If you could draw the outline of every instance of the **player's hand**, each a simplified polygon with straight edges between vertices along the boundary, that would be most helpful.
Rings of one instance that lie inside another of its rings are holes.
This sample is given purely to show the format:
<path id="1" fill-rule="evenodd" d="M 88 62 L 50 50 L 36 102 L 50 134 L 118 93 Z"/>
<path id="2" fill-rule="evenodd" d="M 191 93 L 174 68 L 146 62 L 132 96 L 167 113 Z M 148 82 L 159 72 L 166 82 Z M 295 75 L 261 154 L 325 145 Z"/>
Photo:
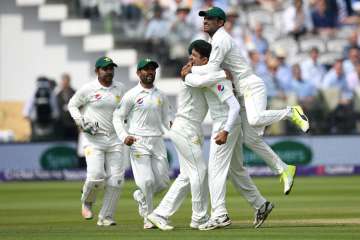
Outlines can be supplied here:
<path id="1" fill-rule="evenodd" d="M 184 66 L 183 67 L 181 71 L 181 76 L 182 80 L 184 80 L 187 74 L 191 73 L 192 63 L 193 62 L 189 62 Z"/>
<path id="2" fill-rule="evenodd" d="M 99 130 L 99 126 L 98 122 L 86 122 L 83 120 L 80 127 L 82 131 L 86 133 L 91 135 L 95 135 L 98 131 Z"/>
<path id="3" fill-rule="evenodd" d="M 228 134 L 228 132 L 224 130 L 221 131 L 216 135 L 214 139 L 216 144 L 219 145 L 225 144 L 227 140 Z"/>
<path id="4" fill-rule="evenodd" d="M 133 136 L 127 136 L 124 141 L 124 145 L 125 143 L 128 147 L 129 146 L 133 145 L 134 141 L 135 143 L 137 139 Z"/>

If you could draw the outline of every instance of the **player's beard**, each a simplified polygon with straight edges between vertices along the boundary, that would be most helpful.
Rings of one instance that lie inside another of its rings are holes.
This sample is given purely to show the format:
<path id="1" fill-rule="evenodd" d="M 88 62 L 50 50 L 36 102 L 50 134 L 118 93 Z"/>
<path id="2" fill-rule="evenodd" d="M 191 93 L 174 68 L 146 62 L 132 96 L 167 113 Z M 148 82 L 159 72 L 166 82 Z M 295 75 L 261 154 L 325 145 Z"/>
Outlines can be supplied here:
<path id="1" fill-rule="evenodd" d="M 149 74 L 145 76 L 144 76 L 142 80 L 143 83 L 146 84 L 153 84 L 153 83 L 155 79 L 155 75 Z"/>

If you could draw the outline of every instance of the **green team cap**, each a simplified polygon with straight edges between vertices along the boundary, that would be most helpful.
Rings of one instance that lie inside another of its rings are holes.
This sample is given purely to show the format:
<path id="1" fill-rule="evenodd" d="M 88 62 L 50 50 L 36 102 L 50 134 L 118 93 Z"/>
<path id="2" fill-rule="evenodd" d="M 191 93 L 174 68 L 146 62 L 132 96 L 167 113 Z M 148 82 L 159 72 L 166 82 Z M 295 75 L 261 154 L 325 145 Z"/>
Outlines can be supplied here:
<path id="1" fill-rule="evenodd" d="M 115 67 L 117 67 L 117 63 L 116 65 L 111 58 L 107 57 L 104 56 L 104 57 L 99 58 L 96 62 L 95 67 L 98 68 L 103 68 L 108 66 L 111 65 Z"/>
<path id="2" fill-rule="evenodd" d="M 155 69 L 159 67 L 158 63 L 148 58 L 144 59 L 142 59 L 138 62 L 137 66 L 137 70 L 138 70 L 142 69 L 151 64 L 152 65 L 156 68 Z"/>
<path id="3" fill-rule="evenodd" d="M 204 17 L 216 17 L 225 21 L 226 21 L 226 15 L 225 13 L 221 8 L 217 7 L 212 7 L 210 8 L 206 11 L 201 11 L 199 12 L 199 16 Z"/>

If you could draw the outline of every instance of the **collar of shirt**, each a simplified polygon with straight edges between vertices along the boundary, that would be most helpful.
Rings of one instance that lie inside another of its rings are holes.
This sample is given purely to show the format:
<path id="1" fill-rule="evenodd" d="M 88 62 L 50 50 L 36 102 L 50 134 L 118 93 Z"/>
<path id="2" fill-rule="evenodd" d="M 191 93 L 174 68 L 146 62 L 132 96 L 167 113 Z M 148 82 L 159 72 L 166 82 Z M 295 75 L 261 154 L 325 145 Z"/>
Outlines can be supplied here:
<path id="1" fill-rule="evenodd" d="M 95 85 L 97 89 L 103 89 L 107 90 L 108 89 L 115 88 L 116 86 L 114 83 L 114 81 L 112 81 L 112 84 L 108 87 L 102 85 L 99 81 L 100 80 L 96 80 L 96 84 Z"/>
<path id="2" fill-rule="evenodd" d="M 157 89 L 154 85 L 153 88 L 149 89 L 148 88 L 144 88 L 140 83 L 140 81 L 136 87 L 138 93 L 144 92 L 149 93 L 151 93 L 158 90 Z"/>

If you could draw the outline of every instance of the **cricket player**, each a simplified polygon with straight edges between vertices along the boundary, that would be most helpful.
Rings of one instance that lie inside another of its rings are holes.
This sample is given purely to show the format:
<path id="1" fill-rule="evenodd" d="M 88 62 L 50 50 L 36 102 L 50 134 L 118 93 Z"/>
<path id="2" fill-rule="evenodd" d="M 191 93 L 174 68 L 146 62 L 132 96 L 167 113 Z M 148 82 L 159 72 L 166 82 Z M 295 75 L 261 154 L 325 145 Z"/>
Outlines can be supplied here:
<path id="1" fill-rule="evenodd" d="M 154 61 L 150 59 L 144 59 L 139 61 L 137 68 L 137 74 L 140 80 L 138 85 L 127 92 L 122 99 L 120 106 L 114 113 L 113 122 L 117 133 L 119 137 L 126 145 L 130 146 L 130 157 L 132 169 L 135 181 L 139 189 L 134 192 L 133 196 L 139 205 L 139 215 L 144 218 L 144 229 L 154 228 L 153 224 L 147 220 L 147 215 L 153 211 L 153 195 L 167 187 L 169 182 L 169 169 L 165 145 L 162 136 L 164 132 L 163 127 L 169 129 L 171 123 L 168 100 L 165 95 L 154 86 L 156 71 L 159 65 Z M 127 120 L 128 130 L 125 126 L 124 121 Z"/>
<path id="2" fill-rule="evenodd" d="M 116 225 L 114 216 L 122 185 L 124 181 L 124 162 L 122 158 L 123 145 L 116 135 L 112 122 L 114 109 L 119 105 L 124 92 L 124 87 L 121 83 L 113 81 L 114 73 L 114 67 L 118 67 L 109 57 L 101 57 L 96 61 L 95 68 L 95 72 L 97 76 L 97 80 L 88 83 L 78 90 L 70 100 L 68 106 L 70 114 L 80 128 L 85 134 L 86 142 L 84 151 L 87 165 L 87 174 L 85 183 L 83 187 L 81 200 L 82 204 L 82 216 L 86 219 L 91 219 L 93 216 L 92 208 L 95 202 L 97 192 L 105 186 L 105 192 L 103 204 L 99 213 L 97 225 L 102 226 L 107 226 Z"/>
<path id="3" fill-rule="evenodd" d="M 235 107 L 239 112 L 240 106 L 233 92 L 232 82 L 223 79 L 216 84 L 203 89 L 208 103 L 211 117 L 213 121 L 213 127 L 210 146 L 210 151 L 208 171 L 210 199 L 211 201 L 211 217 L 207 222 L 199 226 L 199 230 L 210 230 L 230 225 L 231 223 L 225 204 L 226 183 L 228 172 L 235 187 L 239 190 L 248 202 L 255 210 L 255 218 L 254 225 L 257 229 L 263 223 L 273 208 L 273 204 L 266 200 L 260 193 L 251 179 L 246 169 L 243 165 L 243 156 L 242 149 L 243 143 L 241 121 L 239 116 L 235 122 L 234 126 L 230 131 L 227 127 L 227 122 L 226 117 Z M 190 59 L 194 66 L 201 66 L 207 63 L 209 58 L 198 53 L 194 47 L 191 53 Z M 186 75 L 185 83 L 191 85 L 190 79 L 194 79 L 198 78 L 201 82 L 204 76 L 212 79 L 212 73 L 210 72 L 203 76 L 196 74 L 190 73 Z M 212 45 L 202 40 L 197 40 L 199 45 L 207 46 L 209 50 L 208 55 L 210 55 Z M 230 104 L 225 104 L 230 98 L 233 102 Z"/>
<path id="4" fill-rule="evenodd" d="M 173 125 L 169 133 L 169 135 L 177 150 L 179 158 L 180 168 L 180 173 L 159 205 L 148 217 L 149 220 L 162 230 L 171 230 L 174 228 L 168 224 L 168 218 L 173 215 L 179 207 L 189 191 L 191 189 L 192 201 L 192 214 L 190 227 L 196 229 L 202 224 L 206 222 L 209 218 L 207 213 L 208 203 L 207 165 L 202 156 L 202 151 L 203 135 L 201 125 L 205 117 L 208 110 L 208 106 L 202 89 L 189 86 L 183 83 L 182 88 L 179 94 L 179 105 L 177 114 Z M 227 104 L 231 105 L 233 101 L 236 107 L 232 107 L 227 116 L 228 120 L 225 127 L 226 129 L 230 130 L 237 120 L 240 107 L 235 98 L 226 98 Z M 190 45 L 190 49 L 194 48 L 203 55 L 209 57 L 211 46 L 200 44 L 196 41 Z M 220 80 L 226 76 L 224 71 L 216 73 L 212 76 Z M 229 85 L 232 82 L 228 81 Z"/>
<path id="5" fill-rule="evenodd" d="M 242 56 L 239 49 L 229 34 L 224 30 L 223 26 L 226 20 L 226 16 L 223 10 L 217 7 L 213 7 L 206 11 L 200 11 L 199 16 L 204 16 L 204 31 L 208 33 L 211 38 L 212 50 L 208 64 L 200 66 L 193 66 L 191 70 L 194 73 L 204 75 L 209 72 L 218 70 L 222 68 L 229 70 L 234 78 L 235 91 L 243 108 L 242 115 L 247 115 L 243 119 L 243 126 L 245 137 L 245 143 L 248 142 L 248 146 L 260 155 L 272 169 L 275 173 L 280 174 L 280 179 L 284 184 L 284 194 L 289 194 L 292 188 L 294 178 L 296 171 L 296 167 L 294 166 L 283 164 L 279 157 L 265 143 L 262 138 L 265 126 L 284 119 L 289 119 L 306 133 L 309 128 L 309 122 L 301 107 L 297 106 L 290 107 L 282 110 L 266 110 L 267 101 L 266 88 L 263 80 L 253 74 L 251 68 L 247 62 Z M 199 80 L 198 86 L 210 86 L 217 82 L 210 78 L 206 77 Z"/>

